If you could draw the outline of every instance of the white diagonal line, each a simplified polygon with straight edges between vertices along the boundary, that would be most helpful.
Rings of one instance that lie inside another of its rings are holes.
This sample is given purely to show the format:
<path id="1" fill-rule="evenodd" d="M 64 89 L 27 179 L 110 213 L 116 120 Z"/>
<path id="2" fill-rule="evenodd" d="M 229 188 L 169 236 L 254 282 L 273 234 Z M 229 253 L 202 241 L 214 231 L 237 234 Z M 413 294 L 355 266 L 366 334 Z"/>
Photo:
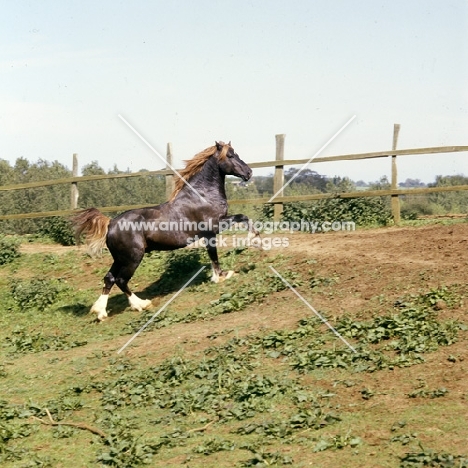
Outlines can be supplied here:
<path id="1" fill-rule="evenodd" d="M 308 302 L 295 290 L 291 285 L 274 267 L 270 266 L 270 268 L 294 293 L 308 308 L 313 311 L 321 321 L 326 324 L 331 331 L 341 340 L 355 353 L 357 353 L 354 347 L 351 346 L 324 317 Z"/>
<path id="2" fill-rule="evenodd" d="M 158 315 L 187 287 L 191 282 L 194 279 L 207 267 L 203 266 L 183 285 L 181 289 L 152 316 L 150 320 L 149 320 L 141 327 L 139 331 L 134 334 L 130 340 L 123 346 L 119 350 L 116 354 L 119 354 L 139 335 Z"/>
<path id="3" fill-rule="evenodd" d="M 354 114 L 346 123 L 310 158 L 292 178 L 286 183 L 269 199 L 267 203 L 271 203 L 295 178 L 311 163 L 313 159 L 317 157 L 336 137 L 357 117 Z"/>
<path id="4" fill-rule="evenodd" d="M 167 161 L 140 133 L 120 114 L 117 116 L 139 137 L 166 165 L 179 177 L 180 177 L 185 184 L 204 201 L 206 200 L 186 179 L 169 163 Z"/>

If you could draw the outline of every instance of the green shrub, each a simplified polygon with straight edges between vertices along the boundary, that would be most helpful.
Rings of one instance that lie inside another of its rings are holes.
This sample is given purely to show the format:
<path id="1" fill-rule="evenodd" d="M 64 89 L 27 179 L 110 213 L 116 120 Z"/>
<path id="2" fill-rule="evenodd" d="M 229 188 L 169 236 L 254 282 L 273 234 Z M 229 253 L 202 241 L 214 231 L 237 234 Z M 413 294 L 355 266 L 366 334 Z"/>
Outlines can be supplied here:
<path id="1" fill-rule="evenodd" d="M 19 247 L 20 243 L 19 239 L 12 237 L 8 237 L 0 235 L 0 266 L 11 262 L 20 256 Z"/>
<path id="2" fill-rule="evenodd" d="M 402 199 L 401 208 L 401 218 L 409 220 L 416 220 L 419 216 L 430 215 L 437 215 L 444 214 L 445 211 L 441 205 L 437 205 L 426 198 L 428 197 L 409 197 L 409 196 Z"/>
<path id="3" fill-rule="evenodd" d="M 62 335 L 46 335 L 41 331 L 35 331 L 27 329 L 23 327 L 16 327 L 5 339 L 6 346 L 9 347 L 9 355 L 15 355 L 31 353 L 38 353 L 47 350 L 66 350 L 87 344 L 86 340 L 75 340 L 69 339 L 70 334 L 67 333 Z"/>
<path id="4" fill-rule="evenodd" d="M 66 246 L 75 245 L 75 238 L 73 230 L 70 222 L 67 218 L 61 217 L 52 217 L 46 218 L 42 221 L 39 231 L 40 234 L 46 236 L 50 238 L 54 241 L 62 245 Z"/>
<path id="5" fill-rule="evenodd" d="M 309 202 L 297 202 L 285 203 L 282 215 L 282 221 L 286 221 L 290 222 L 303 220 L 323 222 L 327 221 L 331 222 L 336 221 L 350 221 L 354 222 L 356 226 L 377 225 L 387 225 L 391 219 L 391 213 L 389 203 L 382 197 L 367 197 L 365 198 L 334 198 Z M 262 206 L 260 213 L 260 220 L 273 219 L 273 204 L 266 204 Z"/>
<path id="6" fill-rule="evenodd" d="M 34 279 L 16 281 L 10 286 L 10 291 L 14 300 L 19 307 L 23 309 L 35 309 L 40 311 L 44 311 L 49 306 L 55 302 L 59 294 L 66 289 L 66 287 L 61 280 L 54 279 L 32 278 Z"/>

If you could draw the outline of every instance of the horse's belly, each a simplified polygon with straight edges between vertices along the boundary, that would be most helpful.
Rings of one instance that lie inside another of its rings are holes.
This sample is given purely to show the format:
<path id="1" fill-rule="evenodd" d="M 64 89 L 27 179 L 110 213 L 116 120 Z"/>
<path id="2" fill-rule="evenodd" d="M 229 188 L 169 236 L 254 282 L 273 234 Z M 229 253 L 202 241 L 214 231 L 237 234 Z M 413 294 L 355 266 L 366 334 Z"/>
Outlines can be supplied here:
<path id="1" fill-rule="evenodd" d="M 147 252 L 155 250 L 173 250 L 185 247 L 193 241 L 189 235 L 180 232 L 176 233 L 173 232 L 167 233 L 160 232 L 156 235 L 146 236 L 146 250 Z"/>

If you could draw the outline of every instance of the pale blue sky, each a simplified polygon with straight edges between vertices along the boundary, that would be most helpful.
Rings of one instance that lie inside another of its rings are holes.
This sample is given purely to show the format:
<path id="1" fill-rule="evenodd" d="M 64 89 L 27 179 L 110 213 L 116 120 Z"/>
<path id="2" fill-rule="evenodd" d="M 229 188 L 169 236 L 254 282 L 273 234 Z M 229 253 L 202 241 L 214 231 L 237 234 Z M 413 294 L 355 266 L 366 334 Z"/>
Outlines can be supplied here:
<path id="1" fill-rule="evenodd" d="M 326 149 L 323 155 L 386 150 L 391 147 L 393 123 L 401 123 L 399 148 L 450 145 L 468 145 L 468 4 L 466 0 L 265 1 L 246 0 L 112 1 L 3 1 L 0 26 L 0 158 L 14 162 L 16 158 L 57 160 L 70 167 L 72 153 L 78 153 L 81 166 L 95 160 L 107 170 L 116 163 L 120 169 L 161 169 L 163 164 L 118 117 L 120 113 L 164 156 L 167 142 L 172 142 L 177 166 L 217 140 L 229 141 L 246 162 L 275 159 L 275 133 L 286 133 L 285 158 L 310 158 L 354 113 L 357 119 Z M 468 174 L 468 154 L 406 157 L 399 161 L 400 181 L 410 177 L 432 182 L 436 174 Z M 311 165 L 312 169 L 329 176 L 338 175 L 370 181 L 390 172 L 390 161 L 371 161 Z"/>

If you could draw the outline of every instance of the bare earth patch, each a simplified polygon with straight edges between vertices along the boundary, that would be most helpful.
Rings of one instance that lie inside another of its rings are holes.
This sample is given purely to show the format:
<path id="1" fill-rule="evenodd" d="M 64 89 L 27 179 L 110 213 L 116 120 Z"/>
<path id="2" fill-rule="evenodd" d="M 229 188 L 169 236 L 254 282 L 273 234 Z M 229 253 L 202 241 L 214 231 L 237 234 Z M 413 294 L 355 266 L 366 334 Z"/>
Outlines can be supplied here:
<path id="1" fill-rule="evenodd" d="M 263 251 L 259 256 L 281 272 L 299 272 L 302 278 L 325 279 L 315 287 L 303 282 L 297 289 L 315 308 L 326 315 L 332 324 L 346 313 L 363 320 L 392 312 L 395 301 L 442 287 L 460 287 L 460 300 L 456 305 L 438 304 L 439 319 L 466 322 L 467 316 L 463 300 L 467 290 L 468 278 L 468 224 L 434 225 L 422 227 L 396 227 L 321 234 L 282 233 L 280 237 L 289 237 L 289 248 Z M 466 332 L 460 332 L 460 341 L 427 354 L 423 364 L 372 373 L 353 373 L 339 369 L 302 375 L 302 383 L 312 389 L 335 394 L 340 414 L 347 418 L 343 424 L 364 440 L 365 445 L 358 456 L 350 455 L 350 449 L 312 454 L 298 445 L 290 447 L 277 444 L 275 448 L 285 453 L 290 451 L 296 466 L 318 466 L 383 467 L 398 466 L 398 455 L 404 453 L 405 447 L 398 443 L 389 443 L 392 436 L 415 432 L 426 447 L 443 447 L 444 452 L 468 455 L 468 433 L 466 425 L 468 394 L 468 352 Z M 234 337 L 263 334 L 269 331 L 295 328 L 299 319 L 312 315 L 310 311 L 289 289 L 266 295 L 261 303 L 252 303 L 241 311 L 218 315 L 202 321 L 175 324 L 139 335 L 121 356 L 149 367 L 175 355 L 199 359 L 207 348 L 223 344 Z M 118 357 L 117 352 L 132 335 L 123 335 L 74 349 L 15 358 L 14 367 L 32 374 L 39 369 L 45 374 L 58 372 L 53 356 L 59 356 L 62 369 L 72 368 L 91 355 L 102 352 L 107 357 Z M 101 324 L 87 323 L 97 335 L 107 329 L 118 328 L 139 314 L 126 309 Z M 22 246 L 22 253 L 66 253 L 78 248 L 30 243 Z M 99 283 L 93 262 L 88 259 L 82 263 L 83 275 L 75 281 L 84 288 Z M 192 466 L 185 456 L 174 453 L 171 458 L 159 461 L 156 456 L 151 466 Z M 409 397 L 417 389 L 446 389 L 447 393 L 441 398 Z M 170 294 L 152 298 L 155 313 L 170 298 Z M 82 371 L 97 376 L 108 363 L 95 360 L 95 367 Z M 138 278 L 138 291 L 153 283 L 159 278 Z M 186 307 L 189 296 L 183 293 L 173 303 Z M 101 268 L 111 264 L 110 256 L 106 255 L 95 264 Z M 219 427 L 213 424 L 205 432 L 207 436 L 218 436 Z M 222 456 L 218 454 L 206 459 L 207 466 L 216 460 L 224 467 Z M 393 456 L 388 463 L 378 458 L 382 451 Z M 333 426 L 319 434 L 331 437 L 336 433 Z M 219 286 L 219 295 L 230 287 L 228 282 Z M 405 427 L 392 431 L 392 425 L 400 421 Z M 277 266 L 275 259 L 280 253 L 285 260 Z M 331 333 L 324 325 L 322 333 Z M 101 290 L 96 286 L 96 298 Z M 367 391 L 371 396 L 364 399 Z"/>

